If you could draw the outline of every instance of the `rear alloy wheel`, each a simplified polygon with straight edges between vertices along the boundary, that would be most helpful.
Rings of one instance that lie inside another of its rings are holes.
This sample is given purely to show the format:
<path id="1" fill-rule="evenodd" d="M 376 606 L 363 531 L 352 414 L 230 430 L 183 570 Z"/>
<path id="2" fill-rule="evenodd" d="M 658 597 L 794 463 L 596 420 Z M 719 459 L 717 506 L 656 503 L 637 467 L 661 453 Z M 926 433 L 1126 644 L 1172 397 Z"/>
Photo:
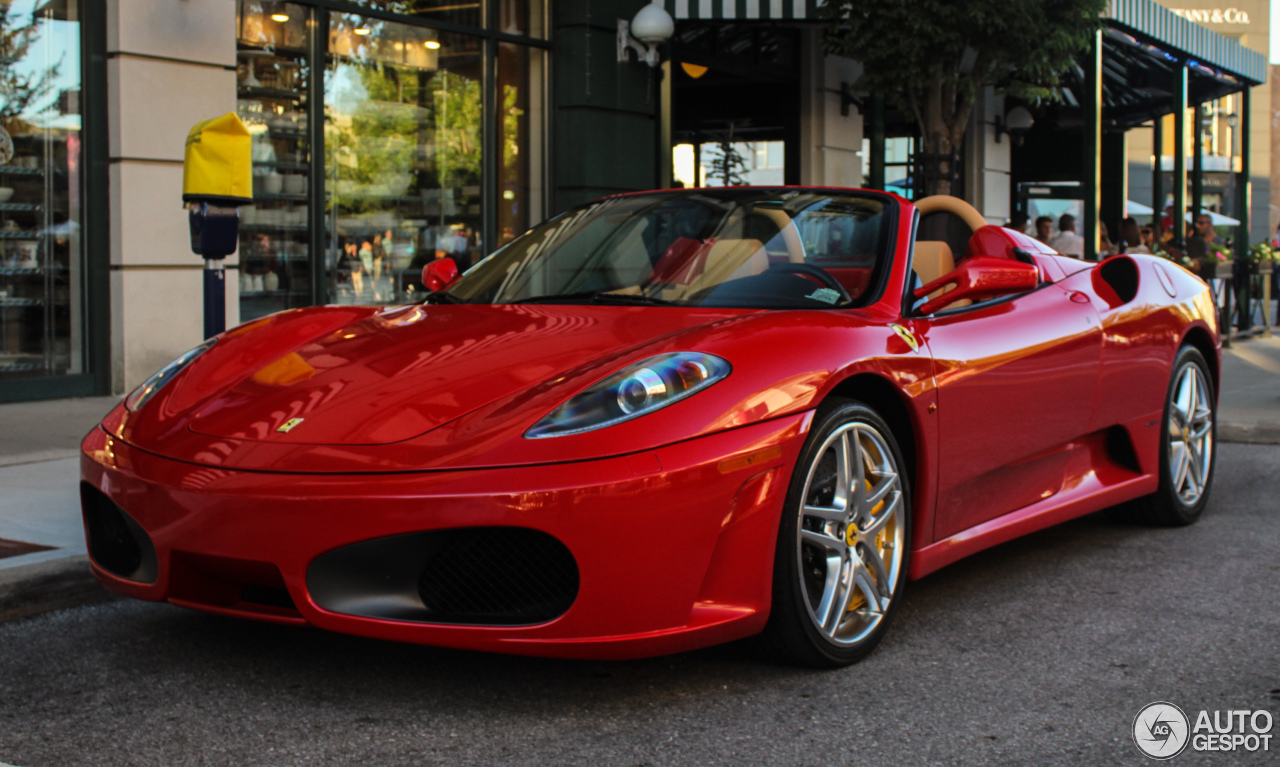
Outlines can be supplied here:
<path id="1" fill-rule="evenodd" d="M 1183 526 L 1195 523 L 1207 503 L 1215 468 L 1216 438 L 1216 398 L 1203 354 L 1193 347 L 1183 346 L 1176 358 L 1165 404 L 1159 461 L 1160 483 L 1154 494 L 1114 510 L 1113 515 L 1122 521 L 1161 526 Z"/>
<path id="2" fill-rule="evenodd" d="M 879 415 L 863 404 L 843 399 L 821 407 L 793 478 L 779 531 L 771 616 L 761 641 L 783 660 L 818 667 L 836 667 L 855 662 L 873 649 L 885 633 L 903 590 L 908 557 L 909 493 L 902 457 L 891 430 Z"/>

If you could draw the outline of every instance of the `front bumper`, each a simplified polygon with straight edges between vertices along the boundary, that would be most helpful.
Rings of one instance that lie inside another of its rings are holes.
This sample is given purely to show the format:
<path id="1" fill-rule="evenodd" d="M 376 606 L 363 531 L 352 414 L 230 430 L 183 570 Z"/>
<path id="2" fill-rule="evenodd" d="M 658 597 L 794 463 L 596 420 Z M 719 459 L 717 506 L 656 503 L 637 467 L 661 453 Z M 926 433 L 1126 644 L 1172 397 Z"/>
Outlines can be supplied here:
<path id="1" fill-rule="evenodd" d="M 97 428 L 82 444 L 82 481 L 113 501 L 144 532 L 154 552 L 154 565 L 122 578 L 94 559 L 93 572 L 107 587 L 124 595 L 234 615 L 299 624 L 384 639 L 499 652 L 585 658 L 628 658 L 682 651 L 748 636 L 762 630 L 769 608 L 773 556 L 780 508 L 812 414 L 802 413 L 628 456 L 556 465 L 375 475 L 310 475 L 226 470 L 166 459 L 126 444 Z M 453 625 L 348 614 L 323 607 L 308 588 L 308 573 L 317 557 L 353 543 L 428 531 L 478 527 L 528 528 L 553 536 L 571 552 L 580 575 L 576 598 L 561 616 L 536 625 Z"/>

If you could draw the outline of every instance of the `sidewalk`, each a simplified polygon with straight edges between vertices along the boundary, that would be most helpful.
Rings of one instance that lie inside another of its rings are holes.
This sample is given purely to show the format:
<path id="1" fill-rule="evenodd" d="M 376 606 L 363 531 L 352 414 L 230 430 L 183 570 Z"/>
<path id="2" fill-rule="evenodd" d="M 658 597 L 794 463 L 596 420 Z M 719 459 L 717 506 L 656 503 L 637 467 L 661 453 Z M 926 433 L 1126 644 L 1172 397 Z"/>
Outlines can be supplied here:
<path id="1" fill-rule="evenodd" d="M 80 440 L 118 400 L 115 396 L 0 405 L 0 621 L 110 597 L 89 574 L 78 499 L 78 447 Z M 1218 433 L 1220 441 L 1280 444 L 1280 337 L 1236 342 L 1224 352 Z M 23 554 L 21 544 L 33 544 L 41 549 Z"/>
<path id="2" fill-rule="evenodd" d="M 0 621 L 106 598 L 108 594 L 89 574 L 78 496 L 78 448 L 80 440 L 120 400 L 115 397 L 98 397 L 0 405 Z M 34 544 L 43 550 L 4 556 L 28 548 L 21 544 Z"/>

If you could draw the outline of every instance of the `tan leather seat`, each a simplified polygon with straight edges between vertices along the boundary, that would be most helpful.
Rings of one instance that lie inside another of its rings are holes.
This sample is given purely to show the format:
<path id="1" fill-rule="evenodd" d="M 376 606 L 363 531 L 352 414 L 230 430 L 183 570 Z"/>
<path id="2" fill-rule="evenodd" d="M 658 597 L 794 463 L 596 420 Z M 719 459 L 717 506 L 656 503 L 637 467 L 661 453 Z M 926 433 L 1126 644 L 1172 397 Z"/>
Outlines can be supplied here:
<path id="1" fill-rule="evenodd" d="M 948 244 L 944 241 L 916 241 L 913 262 L 913 267 L 924 285 L 956 269 L 953 254 Z"/>
<path id="2" fill-rule="evenodd" d="M 955 270 L 955 260 L 949 245 L 944 241 L 916 241 L 913 262 L 913 267 L 923 284 L 927 284 Z M 957 301 L 946 308 L 955 308 L 971 305 L 973 301 L 965 300 Z M 946 290 L 938 290 L 929 295 L 929 299 L 933 299 L 943 294 Z"/>
<path id="3" fill-rule="evenodd" d="M 768 256 L 763 244 L 759 239 L 720 239 L 715 241 L 708 251 L 703 272 L 687 286 L 681 286 L 670 293 L 678 293 L 680 297 L 692 295 L 703 289 L 729 280 L 764 273 L 769 267 Z M 665 293 L 663 298 L 673 298 Z"/>

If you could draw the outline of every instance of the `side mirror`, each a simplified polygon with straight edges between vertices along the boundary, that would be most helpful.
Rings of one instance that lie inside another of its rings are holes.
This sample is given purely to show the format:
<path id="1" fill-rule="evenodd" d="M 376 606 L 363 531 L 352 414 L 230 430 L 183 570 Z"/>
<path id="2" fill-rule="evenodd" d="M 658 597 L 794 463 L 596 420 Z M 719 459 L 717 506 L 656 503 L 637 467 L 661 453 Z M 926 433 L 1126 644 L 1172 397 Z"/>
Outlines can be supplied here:
<path id="1" fill-rule="evenodd" d="M 952 289 L 924 304 L 918 311 L 922 314 L 929 315 L 959 300 L 983 301 L 1002 296 L 1026 292 L 1036 288 L 1040 281 L 1040 270 L 1034 265 L 1010 259 L 985 256 L 977 256 L 966 259 L 959 268 L 913 291 L 914 298 L 923 298 L 949 285 L 955 285 Z"/>
<path id="2" fill-rule="evenodd" d="M 444 290 L 455 282 L 459 277 L 458 267 L 454 259 L 447 257 L 434 259 L 423 266 L 422 281 L 427 291 L 434 292 Z"/>

